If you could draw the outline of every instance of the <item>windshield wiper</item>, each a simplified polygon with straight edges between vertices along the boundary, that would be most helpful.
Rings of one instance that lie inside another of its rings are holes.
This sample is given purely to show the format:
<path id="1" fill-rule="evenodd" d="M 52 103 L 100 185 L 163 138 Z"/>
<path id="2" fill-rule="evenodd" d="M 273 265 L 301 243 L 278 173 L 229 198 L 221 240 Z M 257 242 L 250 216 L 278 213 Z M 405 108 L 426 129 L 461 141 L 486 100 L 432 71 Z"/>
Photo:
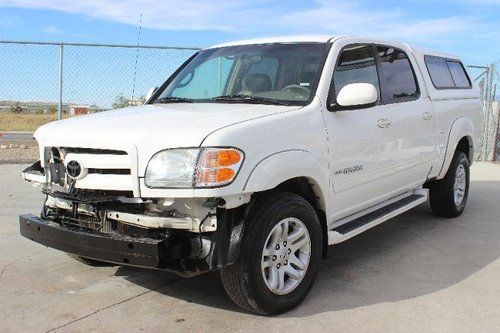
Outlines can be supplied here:
<path id="1" fill-rule="evenodd" d="M 268 98 L 256 96 L 239 94 L 234 94 L 236 95 L 224 95 L 211 98 L 211 100 L 216 101 L 242 102 L 252 102 L 269 104 L 276 105 L 283 105 L 288 106 L 292 105 L 289 102 L 276 100 Z"/>
<path id="2" fill-rule="evenodd" d="M 193 101 L 192 99 L 177 97 L 170 96 L 168 97 L 162 97 L 157 99 L 152 103 L 192 103 Z"/>

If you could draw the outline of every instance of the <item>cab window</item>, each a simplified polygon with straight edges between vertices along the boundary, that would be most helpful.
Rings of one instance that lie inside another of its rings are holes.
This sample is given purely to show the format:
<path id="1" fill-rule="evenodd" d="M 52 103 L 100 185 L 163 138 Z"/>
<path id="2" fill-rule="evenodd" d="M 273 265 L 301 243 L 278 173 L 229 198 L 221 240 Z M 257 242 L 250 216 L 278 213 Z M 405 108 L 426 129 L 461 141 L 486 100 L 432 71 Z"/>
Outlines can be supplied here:
<path id="1" fill-rule="evenodd" d="M 372 45 L 358 45 L 345 48 L 341 53 L 333 75 L 333 82 L 335 97 L 336 97 L 342 88 L 347 85 L 353 83 L 371 83 L 376 87 L 380 96 L 379 83 L 374 52 Z"/>

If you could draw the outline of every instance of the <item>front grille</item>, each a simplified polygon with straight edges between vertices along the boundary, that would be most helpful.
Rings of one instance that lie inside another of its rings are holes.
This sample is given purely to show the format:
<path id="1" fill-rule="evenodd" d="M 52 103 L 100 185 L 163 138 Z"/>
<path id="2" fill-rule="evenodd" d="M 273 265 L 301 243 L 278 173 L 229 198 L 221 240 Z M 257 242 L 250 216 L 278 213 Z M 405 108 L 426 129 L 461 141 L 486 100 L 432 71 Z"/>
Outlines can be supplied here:
<path id="1" fill-rule="evenodd" d="M 82 170 L 81 172 L 71 176 L 74 188 L 85 190 L 124 191 L 129 191 L 135 194 L 138 189 L 138 179 L 133 175 L 132 160 L 126 151 L 113 149 L 104 149 L 73 147 L 52 147 L 53 156 L 59 155 L 62 163 L 66 166 L 72 165 L 73 169 Z"/>
<path id="2" fill-rule="evenodd" d="M 117 150 L 105 149 L 83 148 L 74 148 L 60 147 L 70 153 L 81 154 L 99 154 L 120 155 L 127 155 L 126 151 Z"/>
<path id="3" fill-rule="evenodd" d="M 112 174 L 125 175 L 129 175 L 131 174 L 131 170 L 129 169 L 105 169 L 89 168 L 88 171 L 89 174 Z"/>

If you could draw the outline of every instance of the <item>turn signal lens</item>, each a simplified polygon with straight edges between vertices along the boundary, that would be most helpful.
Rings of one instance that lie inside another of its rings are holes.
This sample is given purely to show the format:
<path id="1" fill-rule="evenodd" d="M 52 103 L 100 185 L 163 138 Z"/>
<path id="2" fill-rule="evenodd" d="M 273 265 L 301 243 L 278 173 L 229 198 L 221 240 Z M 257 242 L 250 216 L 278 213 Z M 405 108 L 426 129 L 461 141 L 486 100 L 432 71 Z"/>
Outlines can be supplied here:
<path id="1" fill-rule="evenodd" d="M 235 171 L 229 168 L 225 168 L 221 169 L 210 169 L 197 172 L 197 184 L 212 184 L 216 185 L 218 184 L 230 182 L 233 178 L 235 174 Z"/>
<path id="2" fill-rule="evenodd" d="M 222 149 L 220 150 L 208 150 L 204 153 L 200 162 L 201 167 L 205 168 L 209 168 L 229 166 L 237 164 L 241 159 L 241 153 L 236 150 L 232 149 Z"/>
<path id="3" fill-rule="evenodd" d="M 235 173 L 235 171 L 231 169 L 227 168 L 222 168 L 217 171 L 217 177 L 216 175 L 217 182 L 225 182 L 230 180 L 234 177 Z"/>
<path id="4" fill-rule="evenodd" d="M 233 148 L 206 148 L 202 150 L 198 163 L 196 178 L 196 187 L 214 187 L 226 185 L 233 181 L 243 161 L 243 153 L 237 149 Z"/>

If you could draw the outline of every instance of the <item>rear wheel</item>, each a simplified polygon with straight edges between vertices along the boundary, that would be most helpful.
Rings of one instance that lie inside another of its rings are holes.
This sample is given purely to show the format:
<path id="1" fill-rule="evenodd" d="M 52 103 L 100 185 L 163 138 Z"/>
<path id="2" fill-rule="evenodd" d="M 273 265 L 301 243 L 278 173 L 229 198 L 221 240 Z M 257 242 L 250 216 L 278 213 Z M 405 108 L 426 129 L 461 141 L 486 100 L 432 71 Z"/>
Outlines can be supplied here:
<path id="1" fill-rule="evenodd" d="M 304 299 L 309 292 L 314 282 L 317 272 L 318 263 L 321 256 L 322 238 L 320 223 L 315 211 L 308 202 L 298 195 L 282 192 L 273 192 L 256 200 L 246 222 L 240 257 L 236 263 L 223 269 L 221 273 L 222 282 L 229 297 L 238 305 L 250 311 L 268 315 L 282 313 L 295 307 Z"/>
<path id="2" fill-rule="evenodd" d="M 429 186 L 430 204 L 433 212 L 437 215 L 447 217 L 456 217 L 462 214 L 465 208 L 468 196 L 470 178 L 469 161 L 466 155 L 462 152 L 456 152 L 448 171 L 444 178 L 438 181 L 434 182 Z"/>

